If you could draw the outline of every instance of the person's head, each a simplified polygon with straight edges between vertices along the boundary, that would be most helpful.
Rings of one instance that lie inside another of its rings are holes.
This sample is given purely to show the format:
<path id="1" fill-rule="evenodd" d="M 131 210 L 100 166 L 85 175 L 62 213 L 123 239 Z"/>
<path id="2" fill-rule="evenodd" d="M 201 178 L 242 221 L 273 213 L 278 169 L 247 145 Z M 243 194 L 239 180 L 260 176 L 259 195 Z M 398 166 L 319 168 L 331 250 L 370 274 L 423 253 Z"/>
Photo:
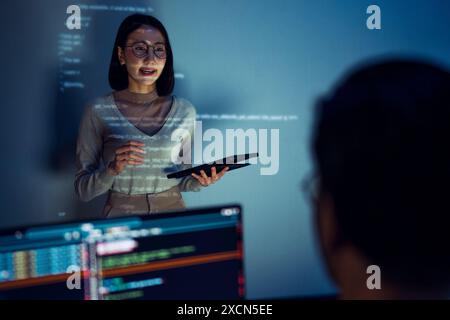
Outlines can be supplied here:
<path id="1" fill-rule="evenodd" d="M 319 102 L 316 117 L 316 124 L 313 135 L 313 152 L 317 176 L 316 215 L 319 237 L 327 264 L 344 297 L 406 297 L 435 296 L 449 292 L 450 282 L 450 201 L 450 73 L 437 66 L 415 61 L 392 60 L 358 69 L 345 78 L 329 96 Z M 366 268 L 370 265 L 379 265 L 381 273 L 381 290 L 369 290 L 366 286 L 367 275 Z"/>
<path id="2" fill-rule="evenodd" d="M 118 30 L 112 52 L 111 61 L 109 71 L 109 82 L 112 89 L 117 90 L 122 90 L 128 88 L 141 92 L 148 92 L 156 88 L 159 95 L 162 96 L 168 95 L 172 92 L 174 85 L 173 55 L 167 32 L 161 22 L 155 18 L 151 16 L 139 14 L 133 14 L 124 19 Z"/>

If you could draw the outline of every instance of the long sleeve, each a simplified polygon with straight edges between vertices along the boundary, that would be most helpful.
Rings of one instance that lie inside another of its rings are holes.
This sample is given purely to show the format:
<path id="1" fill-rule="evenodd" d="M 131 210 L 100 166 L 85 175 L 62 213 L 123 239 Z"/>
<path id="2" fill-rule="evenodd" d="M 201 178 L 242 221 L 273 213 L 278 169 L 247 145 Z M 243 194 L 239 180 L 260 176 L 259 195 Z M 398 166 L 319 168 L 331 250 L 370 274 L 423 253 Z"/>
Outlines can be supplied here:
<path id="1" fill-rule="evenodd" d="M 180 189 L 180 191 L 184 192 L 191 191 L 197 192 L 201 190 L 204 186 L 202 186 L 198 180 L 191 176 L 187 176 L 187 177 L 182 178 L 179 185 Z M 190 167 L 192 167 L 192 165 L 191 165 L 188 167 L 183 168 L 186 169 Z"/>
<path id="2" fill-rule="evenodd" d="M 201 191 L 204 186 L 200 184 L 198 180 L 192 176 L 186 176 L 181 179 L 179 185 L 180 191 L 185 192 L 193 191 L 196 192 Z M 192 167 L 193 154 L 192 152 L 194 149 L 193 145 L 196 122 L 196 113 L 195 109 L 192 105 L 190 109 L 191 110 L 190 114 L 189 121 L 193 121 L 193 124 L 189 126 L 190 130 L 189 129 L 190 135 L 190 141 L 191 159 L 190 163 L 182 164 L 181 170 L 188 169 Z"/>
<path id="3" fill-rule="evenodd" d="M 75 191 L 80 200 L 84 201 L 88 201 L 108 191 L 111 187 L 114 181 L 114 176 L 108 175 L 102 157 L 103 140 L 102 137 L 102 125 L 98 118 L 95 114 L 94 105 L 88 105 L 84 111 L 79 129 L 76 150 L 76 163 L 77 171 L 75 177 Z"/>

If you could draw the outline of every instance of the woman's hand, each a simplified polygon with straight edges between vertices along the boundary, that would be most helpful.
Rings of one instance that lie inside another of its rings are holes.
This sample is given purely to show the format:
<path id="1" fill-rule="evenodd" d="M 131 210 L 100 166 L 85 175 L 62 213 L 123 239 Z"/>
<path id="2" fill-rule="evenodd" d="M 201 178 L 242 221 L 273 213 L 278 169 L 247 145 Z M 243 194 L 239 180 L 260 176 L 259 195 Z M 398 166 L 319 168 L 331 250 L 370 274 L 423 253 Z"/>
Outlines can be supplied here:
<path id="1" fill-rule="evenodd" d="M 142 148 L 145 144 L 141 142 L 137 141 L 128 141 L 127 143 L 116 149 L 115 153 L 115 157 L 113 161 L 109 165 L 107 169 L 108 173 L 109 174 L 114 176 L 117 175 L 123 171 L 127 165 L 139 165 L 144 163 L 144 159 L 142 155 L 146 153 Z"/>
<path id="2" fill-rule="evenodd" d="M 204 171 L 205 170 L 200 170 L 201 175 L 198 175 L 192 172 L 192 176 L 198 180 L 202 186 L 208 186 L 216 182 L 221 178 L 222 178 L 224 174 L 228 171 L 229 167 L 225 167 L 221 172 L 217 174 L 216 172 L 216 168 L 212 166 L 211 171 L 211 177 L 208 177 Z"/>

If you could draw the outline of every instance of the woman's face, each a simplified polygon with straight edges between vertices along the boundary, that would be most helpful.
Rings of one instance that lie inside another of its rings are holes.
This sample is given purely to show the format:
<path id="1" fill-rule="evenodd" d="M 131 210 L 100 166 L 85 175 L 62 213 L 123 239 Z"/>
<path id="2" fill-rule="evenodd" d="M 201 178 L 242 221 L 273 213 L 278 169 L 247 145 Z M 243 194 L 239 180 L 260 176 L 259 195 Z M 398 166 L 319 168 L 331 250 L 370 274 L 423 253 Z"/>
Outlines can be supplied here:
<path id="1" fill-rule="evenodd" d="M 153 27 L 143 25 L 128 35 L 128 37 L 124 48 L 118 48 L 119 61 L 123 66 L 125 63 L 128 72 L 129 88 L 137 92 L 147 92 L 154 89 L 156 85 L 156 81 L 163 71 L 166 61 L 166 54 L 165 39 L 159 30 Z"/>

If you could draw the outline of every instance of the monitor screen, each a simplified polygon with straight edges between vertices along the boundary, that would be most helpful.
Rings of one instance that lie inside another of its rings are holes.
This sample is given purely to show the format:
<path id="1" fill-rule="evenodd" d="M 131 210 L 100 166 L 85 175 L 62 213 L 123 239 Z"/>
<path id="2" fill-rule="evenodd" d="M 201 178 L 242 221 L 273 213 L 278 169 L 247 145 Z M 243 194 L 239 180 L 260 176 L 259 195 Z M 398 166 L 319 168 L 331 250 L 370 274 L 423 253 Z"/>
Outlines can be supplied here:
<path id="1" fill-rule="evenodd" d="M 0 232 L 0 299 L 73 299 L 96 300 L 159 299 L 244 299 L 244 282 L 241 207 L 237 205 L 230 205 L 159 214 L 111 219 L 101 219 L 23 228 Z"/>

